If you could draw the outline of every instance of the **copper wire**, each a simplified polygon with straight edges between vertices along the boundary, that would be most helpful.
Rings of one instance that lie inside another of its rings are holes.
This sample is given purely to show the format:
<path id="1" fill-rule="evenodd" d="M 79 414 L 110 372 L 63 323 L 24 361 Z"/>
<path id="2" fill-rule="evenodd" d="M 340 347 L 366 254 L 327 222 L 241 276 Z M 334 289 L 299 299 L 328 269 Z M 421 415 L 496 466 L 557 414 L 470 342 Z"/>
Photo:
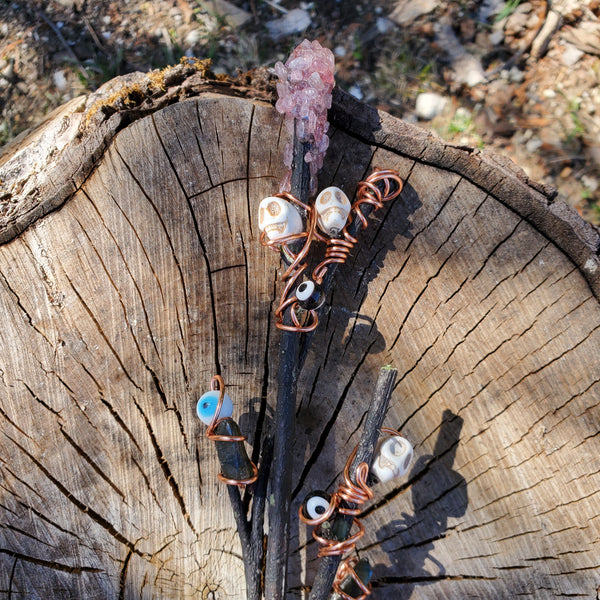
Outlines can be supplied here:
<path id="1" fill-rule="evenodd" d="M 282 252 L 291 262 L 281 277 L 286 284 L 275 313 L 277 318 L 276 327 L 282 330 L 301 333 L 313 331 L 318 325 L 317 311 L 313 309 L 304 312 L 292 291 L 296 288 L 296 284 L 308 267 L 304 261 L 314 240 L 326 242 L 327 246 L 324 258 L 313 271 L 312 278 L 316 284 L 321 284 L 331 264 L 344 264 L 357 241 L 348 231 L 348 227 L 354 219 L 358 219 L 364 229 L 369 224 L 364 213 L 364 206 L 369 205 L 376 209 L 381 208 L 383 203 L 393 199 L 401 193 L 403 186 L 401 178 L 395 170 L 387 169 L 377 169 L 357 186 L 357 201 L 352 205 L 348 222 L 342 231 L 342 238 L 327 238 L 318 233 L 316 228 L 317 214 L 313 206 L 306 205 L 289 192 L 277 192 L 274 196 L 296 205 L 306 213 L 308 226 L 306 231 L 269 241 L 264 230 L 260 236 L 260 243 L 276 251 Z M 296 255 L 290 247 L 290 243 L 305 240 L 301 249 Z M 291 324 L 284 323 L 284 315 L 289 308 Z M 378 184 L 383 181 L 383 191 L 378 188 Z"/>
<path id="2" fill-rule="evenodd" d="M 305 211 L 308 217 L 308 224 L 307 231 L 272 240 L 267 240 L 264 230 L 261 234 L 260 243 L 275 250 L 282 250 L 292 261 L 281 277 L 286 284 L 278 306 L 275 312 L 277 319 L 276 325 L 279 329 L 294 332 L 308 332 L 314 330 L 318 324 L 318 318 L 315 310 L 308 311 L 305 322 L 301 323 L 298 317 L 299 304 L 295 295 L 290 295 L 297 281 L 309 265 L 304 260 L 309 251 L 313 239 L 324 239 L 316 230 L 316 213 L 312 207 L 303 203 L 288 192 L 281 192 L 273 195 L 301 207 Z M 290 242 L 306 239 L 300 251 L 296 255 L 289 247 Z M 284 323 L 284 314 L 289 307 L 292 324 L 288 325 Z"/>
<path id="3" fill-rule="evenodd" d="M 333 591 L 339 595 L 342 600 L 365 600 L 367 596 L 371 594 L 370 586 L 367 585 L 362 582 L 356 573 L 354 568 L 359 560 L 355 557 L 349 557 L 342 562 L 339 567 L 336 576 L 333 586 Z M 363 593 L 359 596 L 350 596 L 343 591 L 340 586 L 349 575 L 352 578 L 361 591 Z"/>
<path id="4" fill-rule="evenodd" d="M 244 435 L 237 436 L 233 436 L 216 434 L 214 431 L 218 424 L 224 420 L 219 418 L 225 394 L 225 384 L 223 378 L 219 375 L 214 375 L 210 381 L 210 391 L 219 391 L 219 396 L 215 412 L 205 434 L 208 439 L 212 441 L 233 442 L 243 442 L 247 439 Z M 236 485 L 243 487 L 255 482 L 258 477 L 258 470 L 255 464 L 251 462 L 253 474 L 250 478 L 242 479 L 233 479 L 225 477 L 222 473 L 217 474 L 218 479 L 229 485 Z"/>
<path id="5" fill-rule="evenodd" d="M 397 171 L 390 169 L 377 169 L 364 180 L 357 184 L 357 199 L 351 208 L 348 220 L 341 233 L 342 237 L 328 239 L 326 253 L 324 259 L 313 271 L 313 278 L 316 283 L 321 283 L 328 269 L 330 264 L 341 264 L 345 263 L 352 249 L 358 240 L 348 232 L 348 228 L 356 218 L 360 221 L 363 229 L 368 226 L 368 220 L 364 213 L 366 205 L 372 206 L 374 210 L 382 208 L 384 203 L 397 197 L 403 189 L 403 183 Z M 376 185 L 383 181 L 383 191 Z"/>
<path id="6" fill-rule="evenodd" d="M 320 547 L 318 554 L 319 557 L 327 556 L 344 555 L 350 552 L 354 549 L 357 542 L 365 533 L 365 528 L 357 517 L 361 511 L 359 507 L 374 496 L 367 483 L 369 468 L 367 463 L 361 462 L 357 467 L 355 473 L 356 483 L 353 482 L 350 476 L 350 467 L 356 455 L 357 448 L 355 448 L 347 461 L 343 473 L 343 482 L 331 497 L 328 509 L 316 519 L 310 519 L 304 516 L 301 505 L 299 512 L 299 517 L 304 523 L 316 527 L 313 531 L 313 538 L 319 543 Z M 324 537 L 321 533 L 322 525 L 337 514 L 346 515 L 354 517 L 352 525 L 357 528 L 356 533 L 343 540 L 335 540 Z M 356 508 L 345 507 L 341 502 L 355 503 Z"/>

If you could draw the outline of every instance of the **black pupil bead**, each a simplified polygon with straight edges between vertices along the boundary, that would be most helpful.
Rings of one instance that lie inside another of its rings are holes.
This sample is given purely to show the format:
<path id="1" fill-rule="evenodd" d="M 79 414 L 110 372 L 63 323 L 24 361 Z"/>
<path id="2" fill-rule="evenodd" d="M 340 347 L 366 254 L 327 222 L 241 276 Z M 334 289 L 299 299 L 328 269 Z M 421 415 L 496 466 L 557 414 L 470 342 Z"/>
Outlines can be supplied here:
<path id="1" fill-rule="evenodd" d="M 325 514 L 326 509 L 324 506 L 320 505 L 315 508 L 315 512 L 319 515 L 322 515 L 324 512 Z"/>
<path id="2" fill-rule="evenodd" d="M 204 402 L 203 404 L 203 408 L 206 409 L 209 407 L 209 403 L 208 402 Z"/>
<path id="3" fill-rule="evenodd" d="M 323 303 L 325 299 L 325 296 L 320 285 L 316 284 L 312 282 L 304 282 L 299 285 L 295 293 L 302 298 L 298 298 L 299 305 L 306 310 L 313 310 L 319 308 Z"/>

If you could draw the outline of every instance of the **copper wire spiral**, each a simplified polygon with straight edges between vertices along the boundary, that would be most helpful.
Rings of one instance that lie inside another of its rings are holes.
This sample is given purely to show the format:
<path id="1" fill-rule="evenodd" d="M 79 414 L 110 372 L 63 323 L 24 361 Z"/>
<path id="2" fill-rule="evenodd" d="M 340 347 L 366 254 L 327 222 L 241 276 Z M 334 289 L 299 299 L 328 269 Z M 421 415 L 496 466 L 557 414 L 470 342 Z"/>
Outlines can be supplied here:
<path id="1" fill-rule="evenodd" d="M 374 496 L 367 483 L 369 469 L 368 464 L 363 462 L 358 465 L 355 472 L 356 484 L 351 480 L 349 470 L 356 454 L 357 448 L 355 448 L 345 466 L 343 474 L 343 482 L 331 497 L 328 509 L 317 518 L 313 519 L 306 518 L 300 506 L 299 517 L 304 523 L 314 526 L 313 537 L 320 545 L 318 557 L 341 555 L 345 555 L 353 550 L 357 542 L 365 533 L 365 528 L 357 517 L 361 511 L 359 507 Z M 326 538 L 321 533 L 321 525 L 337 514 L 348 515 L 354 517 L 352 525 L 357 528 L 356 533 L 341 541 Z M 357 504 L 356 508 L 343 507 L 342 502 Z"/>
<path id="2" fill-rule="evenodd" d="M 276 326 L 282 330 L 301 333 L 313 331 L 318 325 L 317 310 L 302 311 L 297 298 L 292 292 L 296 288 L 296 284 L 309 265 L 304 261 L 314 240 L 325 241 L 327 245 L 324 259 L 313 269 L 312 278 L 316 284 L 321 284 L 330 265 L 345 263 L 352 249 L 358 240 L 348 232 L 348 226 L 357 218 L 364 228 L 369 225 L 363 209 L 368 205 L 376 209 L 381 208 L 384 202 L 394 199 L 401 193 L 403 186 L 401 178 L 396 171 L 389 169 L 377 169 L 357 186 L 357 199 L 351 208 L 348 222 L 342 231 L 340 238 L 327 238 L 318 233 L 316 229 L 317 214 L 313 206 L 306 205 L 288 192 L 280 192 L 273 195 L 300 207 L 308 216 L 308 225 L 306 231 L 269 241 L 264 230 L 260 236 L 260 243 L 276 251 L 280 251 L 291 262 L 281 277 L 286 284 L 278 306 L 275 312 L 277 319 Z M 291 249 L 289 243 L 305 240 L 302 248 L 296 255 Z M 284 324 L 284 315 L 289 307 L 292 324 Z M 383 191 L 377 186 L 383 181 Z M 302 323 L 298 315 L 302 315 Z"/>
<path id="3" fill-rule="evenodd" d="M 280 192 L 273 195 L 298 206 L 308 215 L 308 224 L 307 231 L 294 234 L 273 240 L 268 240 L 264 231 L 260 235 L 260 243 L 276 251 L 280 251 L 292 261 L 281 277 L 286 284 L 278 306 L 275 312 L 277 319 L 276 326 L 282 330 L 297 332 L 308 332 L 314 330 L 318 324 L 318 318 L 315 310 L 310 310 L 305 322 L 301 323 L 298 318 L 297 310 L 299 306 L 295 295 L 290 295 L 291 291 L 296 288 L 296 283 L 307 267 L 307 263 L 302 262 L 308 253 L 312 242 L 314 238 L 323 239 L 315 230 L 316 220 L 316 213 L 312 207 L 303 203 L 288 192 Z M 295 255 L 288 244 L 306 238 L 302 249 Z M 292 320 L 292 325 L 285 325 L 284 320 L 284 314 L 288 307 L 291 307 L 290 315 Z"/>
<path id="4" fill-rule="evenodd" d="M 345 263 L 352 249 L 358 240 L 348 232 L 348 228 L 356 218 L 360 221 L 364 230 L 368 225 L 368 220 L 364 213 L 364 208 L 369 205 L 375 210 L 383 207 L 384 203 L 397 197 L 403 189 L 403 183 L 397 171 L 389 169 L 377 169 L 363 181 L 359 182 L 357 188 L 357 199 L 351 207 L 348 221 L 342 231 L 340 238 L 331 238 L 327 240 L 327 247 L 324 259 L 313 271 L 313 280 L 320 284 L 331 264 L 341 264 Z M 376 185 L 383 181 L 383 191 Z"/>
<path id="5" fill-rule="evenodd" d="M 337 593 L 342 600 L 365 600 L 367 596 L 371 594 L 370 587 L 364 584 L 357 575 L 354 568 L 359 560 L 355 557 L 349 557 L 342 562 L 339 566 L 333 586 L 333 591 Z M 362 592 L 361 596 L 350 596 L 343 591 L 340 587 L 342 583 L 349 575 L 351 577 Z"/>
<path id="6" fill-rule="evenodd" d="M 219 423 L 225 419 L 219 419 L 219 415 L 221 410 L 225 393 L 225 384 L 223 378 L 219 375 L 214 375 L 210 381 L 210 391 L 219 391 L 219 396 L 215 412 L 205 434 L 208 439 L 212 441 L 235 442 L 242 442 L 247 439 L 244 435 L 237 436 L 233 436 L 216 434 L 214 430 Z M 251 462 L 253 470 L 253 476 L 243 480 L 238 480 L 227 478 L 221 473 L 217 474 L 218 479 L 229 485 L 236 485 L 243 487 L 255 482 L 258 476 L 258 468 Z"/>

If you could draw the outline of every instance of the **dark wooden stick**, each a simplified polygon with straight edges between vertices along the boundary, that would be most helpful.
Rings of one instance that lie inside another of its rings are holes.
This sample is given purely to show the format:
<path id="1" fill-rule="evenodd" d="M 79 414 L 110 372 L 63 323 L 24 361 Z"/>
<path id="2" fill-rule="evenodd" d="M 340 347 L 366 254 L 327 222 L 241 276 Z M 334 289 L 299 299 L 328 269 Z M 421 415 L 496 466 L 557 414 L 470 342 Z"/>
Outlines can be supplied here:
<path id="1" fill-rule="evenodd" d="M 364 461 L 370 466 L 383 422 L 387 411 L 397 374 L 397 370 L 389 366 L 381 368 L 376 385 L 372 404 L 369 409 L 361 438 L 357 450 L 355 458 L 350 467 L 350 477 L 355 484 L 356 467 Z M 322 559 L 308 600 L 326 600 L 331 591 L 337 570 L 341 561 L 341 556 L 329 556 Z M 347 538 L 353 522 L 353 517 L 340 514 L 337 518 Z M 356 504 L 344 503 L 349 508 L 356 508 Z"/>
<path id="2" fill-rule="evenodd" d="M 289 526 L 292 484 L 293 448 L 294 444 L 297 378 L 299 374 L 299 361 L 300 335 L 296 332 L 282 331 L 280 344 L 278 378 L 278 390 L 275 417 L 274 447 L 270 483 L 269 524 L 265 570 L 265 598 L 272 600 L 284 600 L 287 583 L 287 568 L 289 537 Z M 294 145 L 291 184 L 291 193 L 302 202 L 306 204 L 308 200 L 310 175 L 308 164 L 303 160 L 309 145 L 299 141 L 294 134 Z M 289 312 L 283 318 L 284 325 L 290 325 L 292 321 Z"/>

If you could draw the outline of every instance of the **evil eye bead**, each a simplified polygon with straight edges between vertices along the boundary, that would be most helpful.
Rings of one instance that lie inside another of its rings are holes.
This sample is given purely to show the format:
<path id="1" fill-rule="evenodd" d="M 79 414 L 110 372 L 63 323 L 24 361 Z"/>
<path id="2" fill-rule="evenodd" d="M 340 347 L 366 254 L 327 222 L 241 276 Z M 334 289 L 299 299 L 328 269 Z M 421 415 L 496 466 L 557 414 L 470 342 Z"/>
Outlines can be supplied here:
<path id="1" fill-rule="evenodd" d="M 319 308 L 325 301 L 325 295 L 321 287 L 310 280 L 308 280 L 303 282 L 297 287 L 295 295 L 301 307 L 306 310 L 314 310 Z"/>
<path id="2" fill-rule="evenodd" d="M 310 520 L 314 520 L 318 519 L 329 510 L 330 504 L 331 496 L 325 492 L 319 491 L 313 491 L 306 497 L 302 505 L 302 513 L 305 518 Z"/>
<path id="3" fill-rule="evenodd" d="M 201 421 L 206 425 L 210 425 L 215 413 L 217 406 L 220 392 L 217 390 L 212 390 L 202 395 L 197 404 L 197 414 Z M 219 418 L 231 417 L 233 410 L 233 404 L 231 398 L 225 393 L 219 415 Z"/>

